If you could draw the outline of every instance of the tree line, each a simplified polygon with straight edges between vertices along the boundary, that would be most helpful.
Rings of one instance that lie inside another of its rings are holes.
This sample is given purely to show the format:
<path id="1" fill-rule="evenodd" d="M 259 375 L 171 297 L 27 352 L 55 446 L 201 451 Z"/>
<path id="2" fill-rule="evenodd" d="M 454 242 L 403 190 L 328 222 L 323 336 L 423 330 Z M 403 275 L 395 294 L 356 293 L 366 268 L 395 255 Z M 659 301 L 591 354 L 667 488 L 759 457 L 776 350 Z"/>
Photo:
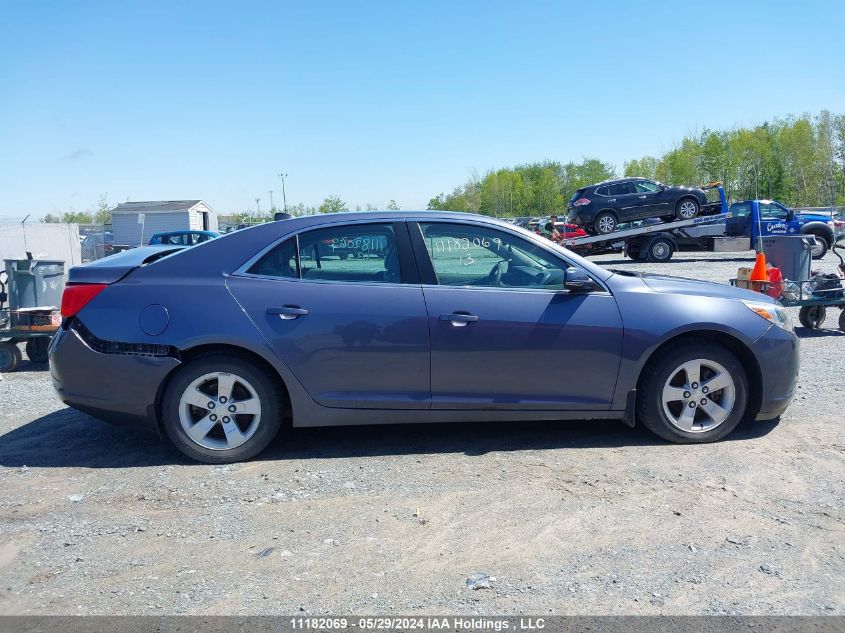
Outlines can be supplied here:
<path id="1" fill-rule="evenodd" d="M 595 158 L 586 158 L 579 163 L 562 163 L 550 160 L 488 171 L 483 177 L 473 176 L 449 193 L 430 198 L 428 209 L 463 211 L 509 217 L 547 215 L 564 210 L 568 197 L 582 187 L 619 176 L 641 176 L 669 184 L 698 185 L 713 181 L 722 181 L 729 199 L 737 200 L 753 198 L 776 199 L 790 206 L 832 206 L 845 203 L 845 116 L 823 111 L 815 116 L 807 115 L 777 119 L 752 127 L 718 131 L 706 129 L 699 134 L 685 137 L 677 146 L 658 157 L 646 156 L 625 162 L 621 173 L 611 164 Z"/>
<path id="2" fill-rule="evenodd" d="M 823 111 L 813 116 L 808 114 L 775 119 L 755 126 L 718 131 L 706 129 L 696 135 L 689 135 L 662 156 L 645 156 L 624 162 L 621 173 L 614 165 L 590 156 L 578 163 L 549 160 L 490 170 L 482 177 L 474 174 L 448 194 L 442 193 L 428 200 L 427 209 L 471 212 L 500 217 L 539 216 L 564 212 L 568 197 L 582 187 L 619 176 L 641 176 L 669 184 L 698 185 L 712 181 L 722 181 L 729 199 L 776 199 L 790 206 L 831 206 L 845 204 L 845 115 Z M 110 209 L 104 194 L 92 210 L 45 215 L 42 222 L 105 223 L 110 221 Z M 317 207 L 300 203 L 288 206 L 287 211 L 293 215 L 342 212 L 351 209 L 339 196 L 329 195 Z M 278 207 L 266 212 L 247 210 L 226 216 L 235 222 L 258 222 L 271 220 Z M 390 199 L 387 209 L 400 210 L 399 204 Z M 365 210 L 375 210 L 374 205 L 366 205 Z"/>

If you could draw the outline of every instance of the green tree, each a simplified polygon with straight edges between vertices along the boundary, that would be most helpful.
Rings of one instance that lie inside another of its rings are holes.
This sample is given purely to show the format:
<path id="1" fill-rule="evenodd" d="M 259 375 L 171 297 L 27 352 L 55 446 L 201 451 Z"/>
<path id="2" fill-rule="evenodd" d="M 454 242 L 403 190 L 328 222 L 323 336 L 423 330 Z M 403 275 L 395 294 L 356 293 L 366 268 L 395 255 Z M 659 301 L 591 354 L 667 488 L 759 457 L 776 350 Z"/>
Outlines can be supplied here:
<path id="1" fill-rule="evenodd" d="M 658 162 L 657 158 L 650 156 L 645 156 L 640 159 L 635 159 L 625 162 L 623 166 L 623 172 L 625 177 L 641 177 L 651 179 L 655 179 Z"/>
<path id="2" fill-rule="evenodd" d="M 111 211 L 107 199 L 107 194 L 102 194 L 98 200 L 96 210 L 94 214 L 94 223 L 101 224 L 106 224 L 111 223 Z"/>
<path id="3" fill-rule="evenodd" d="M 347 211 L 346 203 L 341 200 L 337 195 L 330 195 L 324 199 L 318 209 L 319 213 L 335 213 L 345 211 Z"/>
<path id="4" fill-rule="evenodd" d="M 391 199 L 387 204 L 387 209 L 396 211 L 401 210 L 401 208 L 394 199 Z"/>

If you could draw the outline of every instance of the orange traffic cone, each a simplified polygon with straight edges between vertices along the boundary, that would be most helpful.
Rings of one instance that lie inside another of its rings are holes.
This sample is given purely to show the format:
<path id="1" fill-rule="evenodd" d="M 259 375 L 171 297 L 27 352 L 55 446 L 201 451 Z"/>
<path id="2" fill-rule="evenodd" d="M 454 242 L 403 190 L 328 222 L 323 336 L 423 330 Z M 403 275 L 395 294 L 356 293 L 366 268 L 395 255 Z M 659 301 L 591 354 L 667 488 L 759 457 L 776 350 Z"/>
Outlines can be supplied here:
<path id="1" fill-rule="evenodd" d="M 757 252 L 756 259 L 750 278 L 751 281 L 762 282 L 768 282 L 768 277 L 764 252 Z"/>

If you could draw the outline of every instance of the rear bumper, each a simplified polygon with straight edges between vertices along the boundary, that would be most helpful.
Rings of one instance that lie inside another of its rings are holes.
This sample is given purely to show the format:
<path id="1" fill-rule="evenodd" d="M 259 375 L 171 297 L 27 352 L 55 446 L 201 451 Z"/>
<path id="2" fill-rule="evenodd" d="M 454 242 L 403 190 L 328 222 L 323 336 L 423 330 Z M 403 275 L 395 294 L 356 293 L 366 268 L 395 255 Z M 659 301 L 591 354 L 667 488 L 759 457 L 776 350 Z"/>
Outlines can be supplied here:
<path id="1" fill-rule="evenodd" d="M 53 339 L 50 348 L 50 370 L 54 387 L 62 401 L 69 406 L 111 423 L 132 426 L 158 432 L 156 409 L 156 399 L 161 385 L 168 374 L 181 363 L 176 358 L 121 354 L 100 353 L 91 349 L 73 329 L 61 329 Z"/>
<path id="2" fill-rule="evenodd" d="M 771 420 L 782 414 L 788 407 L 795 393 L 800 365 L 799 339 L 792 332 L 788 332 L 777 326 L 773 326 L 751 346 L 761 368 L 762 385 L 762 396 L 760 409 L 756 416 L 756 420 Z"/>

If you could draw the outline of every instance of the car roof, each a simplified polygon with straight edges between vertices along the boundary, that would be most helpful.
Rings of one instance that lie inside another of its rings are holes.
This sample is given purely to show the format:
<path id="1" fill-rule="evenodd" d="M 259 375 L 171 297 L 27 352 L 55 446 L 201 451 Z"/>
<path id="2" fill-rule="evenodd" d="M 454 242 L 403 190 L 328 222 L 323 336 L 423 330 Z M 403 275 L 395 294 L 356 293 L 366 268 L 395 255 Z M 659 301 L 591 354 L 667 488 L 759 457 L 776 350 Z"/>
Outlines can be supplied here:
<path id="1" fill-rule="evenodd" d="M 447 221 L 477 223 L 518 233 L 530 241 L 541 239 L 530 231 L 505 221 L 484 215 L 445 211 L 414 210 L 387 211 L 346 212 L 310 215 L 267 222 L 227 233 L 216 239 L 209 240 L 180 252 L 176 256 L 165 258 L 149 268 L 152 274 L 178 269 L 208 275 L 230 274 L 263 249 L 282 239 L 312 228 L 328 228 L 336 224 L 356 223 L 369 221 L 378 222 L 410 221 L 427 222 Z M 575 258 L 581 266 L 602 279 L 612 274 L 591 262 L 583 260 L 571 251 L 568 256 Z"/>
<path id="2" fill-rule="evenodd" d="M 192 229 L 187 230 L 183 230 L 165 231 L 155 233 L 152 237 L 164 235 L 178 235 L 191 234 L 198 233 L 196 234 L 218 235 L 218 233 L 213 231 L 208 230 Z"/>
<path id="3" fill-rule="evenodd" d="M 629 182 L 651 180 L 644 177 L 627 177 L 623 178 L 620 178 L 605 180 L 595 184 L 586 186 L 585 188 L 620 183 Z"/>

